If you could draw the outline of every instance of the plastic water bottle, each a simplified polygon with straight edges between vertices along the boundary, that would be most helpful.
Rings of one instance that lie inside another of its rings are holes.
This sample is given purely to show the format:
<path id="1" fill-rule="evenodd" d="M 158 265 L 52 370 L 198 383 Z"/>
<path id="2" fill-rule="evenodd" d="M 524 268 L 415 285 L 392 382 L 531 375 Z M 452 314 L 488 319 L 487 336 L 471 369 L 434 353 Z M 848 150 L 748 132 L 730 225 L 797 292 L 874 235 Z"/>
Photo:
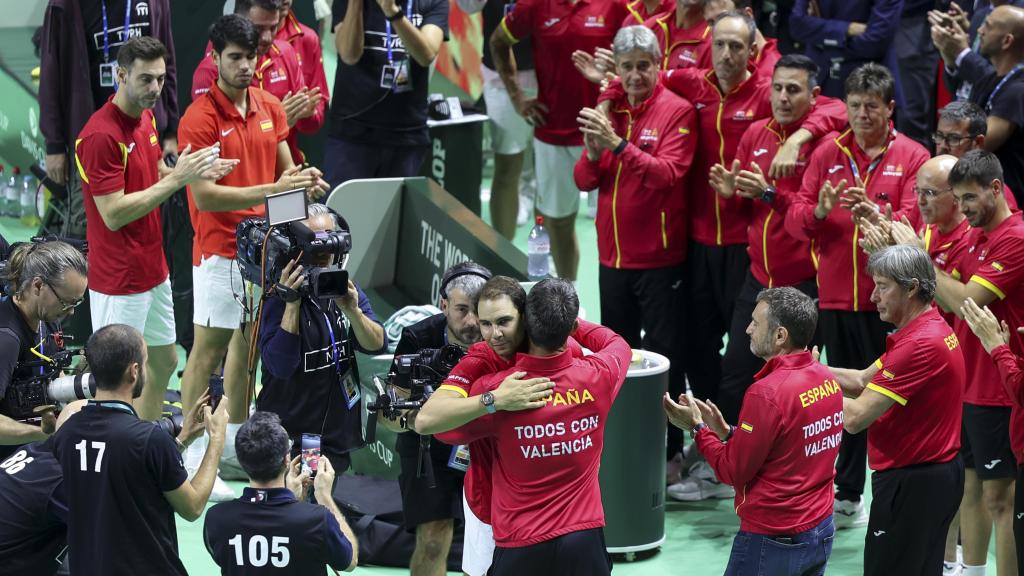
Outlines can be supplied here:
<path id="1" fill-rule="evenodd" d="M 20 174 L 20 167 L 14 166 L 12 174 L 8 180 L 7 185 L 4 191 L 4 216 L 15 218 L 20 218 L 20 193 L 18 185 L 18 178 Z"/>
<path id="2" fill-rule="evenodd" d="M 6 204 L 6 190 L 5 169 L 4 165 L 0 164 L 0 216 L 6 216 L 8 212 Z"/>
<path id="3" fill-rule="evenodd" d="M 20 192 L 20 219 L 22 224 L 29 227 L 37 226 L 40 222 L 37 214 L 36 199 L 37 185 L 36 187 L 33 175 L 25 175 L 22 179 L 22 186 Z"/>
<path id="4" fill-rule="evenodd" d="M 550 239 L 548 233 L 543 225 L 544 221 L 542 216 L 537 216 L 535 225 L 531 230 L 528 237 L 528 267 L 527 274 L 530 281 L 538 281 L 549 276 L 550 272 L 549 264 L 550 246 Z"/>

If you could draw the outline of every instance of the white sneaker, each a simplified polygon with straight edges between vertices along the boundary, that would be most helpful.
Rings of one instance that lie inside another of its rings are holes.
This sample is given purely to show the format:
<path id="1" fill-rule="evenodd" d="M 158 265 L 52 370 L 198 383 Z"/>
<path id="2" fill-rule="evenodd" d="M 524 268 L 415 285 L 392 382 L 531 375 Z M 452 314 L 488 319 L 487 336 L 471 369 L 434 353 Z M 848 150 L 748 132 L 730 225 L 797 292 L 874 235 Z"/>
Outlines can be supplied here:
<path id="1" fill-rule="evenodd" d="M 962 568 L 961 564 L 957 562 L 951 563 L 943 561 L 943 567 L 942 576 L 961 576 L 962 572 Z"/>
<path id="2" fill-rule="evenodd" d="M 667 496 L 680 501 L 700 501 L 710 499 L 725 499 L 735 497 L 735 491 L 733 487 L 721 482 L 716 478 L 712 469 L 706 462 L 700 462 L 691 468 L 688 475 L 679 482 L 666 488 Z"/>
<path id="3" fill-rule="evenodd" d="M 867 526 L 868 522 L 868 514 L 865 508 L 862 500 L 857 502 L 836 499 L 834 502 L 834 521 L 836 529 L 844 529 Z"/>
<path id="4" fill-rule="evenodd" d="M 524 226 L 530 217 L 533 208 L 532 203 L 528 204 L 520 197 L 520 199 L 516 222 L 517 226 Z"/>
<path id="5" fill-rule="evenodd" d="M 229 485 L 219 476 L 216 476 L 209 500 L 211 502 L 223 502 L 233 500 L 237 497 L 235 490 Z"/>

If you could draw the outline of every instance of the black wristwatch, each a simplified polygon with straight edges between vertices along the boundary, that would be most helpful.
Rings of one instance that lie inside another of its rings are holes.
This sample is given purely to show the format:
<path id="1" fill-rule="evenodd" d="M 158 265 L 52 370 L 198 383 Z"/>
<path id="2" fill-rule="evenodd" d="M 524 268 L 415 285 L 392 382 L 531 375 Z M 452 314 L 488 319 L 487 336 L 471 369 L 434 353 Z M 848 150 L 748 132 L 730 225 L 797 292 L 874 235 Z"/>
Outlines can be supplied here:
<path id="1" fill-rule="evenodd" d="M 484 392 L 480 397 L 480 402 L 485 408 L 488 414 L 494 414 L 497 410 L 495 404 L 495 398 L 493 392 Z"/>
<path id="2" fill-rule="evenodd" d="M 404 14 L 400 7 L 399 7 L 398 11 L 394 14 L 390 16 L 385 15 L 385 19 L 390 22 L 394 22 L 402 18 Z"/>
<path id="3" fill-rule="evenodd" d="M 707 424 L 701 422 L 693 427 L 690 433 L 691 439 L 695 439 L 696 436 L 702 429 L 707 428 Z"/>
<path id="4" fill-rule="evenodd" d="M 768 185 L 763 192 L 760 200 L 766 204 L 770 204 L 774 201 L 777 191 L 775 187 L 771 185 Z"/>

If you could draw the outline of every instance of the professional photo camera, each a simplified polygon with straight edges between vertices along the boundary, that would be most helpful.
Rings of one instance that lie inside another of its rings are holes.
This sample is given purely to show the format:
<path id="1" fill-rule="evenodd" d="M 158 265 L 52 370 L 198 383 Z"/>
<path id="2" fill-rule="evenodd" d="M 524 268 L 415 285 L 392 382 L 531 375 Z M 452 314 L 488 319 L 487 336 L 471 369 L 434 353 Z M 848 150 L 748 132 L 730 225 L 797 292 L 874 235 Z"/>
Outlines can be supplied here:
<path id="1" fill-rule="evenodd" d="M 0 296 L 8 296 L 12 293 L 8 283 L 7 271 L 9 255 L 19 246 L 27 242 L 16 242 L 11 244 L 6 254 L 0 255 L 0 288 Z M 27 243 L 38 244 L 53 241 L 60 241 L 68 244 L 77 249 L 84 256 L 88 256 L 88 242 L 84 240 L 51 236 L 34 236 Z"/>
<path id="2" fill-rule="evenodd" d="M 341 264 L 351 249 L 351 234 L 346 230 L 314 232 L 301 222 L 308 217 L 305 190 L 298 189 L 266 197 L 266 218 L 248 218 L 239 223 L 236 231 L 238 264 L 245 279 L 288 301 L 307 296 L 317 299 L 344 297 L 348 291 L 348 273 Z M 290 260 L 297 259 L 300 255 L 305 277 L 297 295 L 289 294 L 278 287 L 282 272 Z M 334 256 L 334 264 L 320 267 L 315 263 L 327 255 Z"/>
<path id="3" fill-rule="evenodd" d="M 20 363 L 18 367 L 32 369 L 32 376 L 11 382 L 0 405 L 0 413 L 16 420 L 27 422 L 38 418 L 34 408 L 47 405 L 56 405 L 60 407 L 75 400 L 95 398 L 96 384 L 89 372 L 60 376 L 60 373 L 70 367 L 74 357 L 84 355 L 84 350 L 60 350 L 49 355 L 48 359 L 42 359 Z"/>
<path id="4" fill-rule="evenodd" d="M 389 419 L 395 419 L 401 411 L 418 409 L 422 406 L 464 355 L 465 351 L 457 346 L 448 344 L 440 348 L 431 348 L 423 349 L 413 354 L 398 355 L 394 357 L 393 370 L 386 376 L 387 384 L 383 385 L 376 376 L 374 380 L 378 393 L 374 402 L 367 404 L 366 408 L 370 415 L 367 424 L 367 435 L 375 432 L 377 415 L 380 414 Z"/>

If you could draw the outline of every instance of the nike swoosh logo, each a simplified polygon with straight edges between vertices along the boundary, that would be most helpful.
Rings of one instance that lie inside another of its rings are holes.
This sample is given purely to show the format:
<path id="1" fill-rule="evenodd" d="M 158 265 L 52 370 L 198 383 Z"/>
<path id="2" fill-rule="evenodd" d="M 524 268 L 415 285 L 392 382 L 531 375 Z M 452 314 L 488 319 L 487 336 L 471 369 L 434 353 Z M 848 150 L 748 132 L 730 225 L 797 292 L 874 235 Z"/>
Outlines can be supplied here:
<path id="1" fill-rule="evenodd" d="M 762 148 L 753 152 L 753 157 L 758 157 L 768 152 L 768 150 L 764 148 Z"/>
<path id="2" fill-rule="evenodd" d="M 984 465 L 986 469 L 990 470 L 992 469 L 1001 462 L 1001 459 L 995 459 L 989 463 Z"/>
<path id="3" fill-rule="evenodd" d="M 231 129 L 221 131 L 221 135 L 222 137 L 226 137 L 228 135 L 233 131 L 234 131 L 234 128 L 229 128 Z"/>
<path id="4" fill-rule="evenodd" d="M 552 18 L 544 22 L 543 27 L 548 28 L 552 26 L 560 21 L 560 18 Z"/>
<path id="5" fill-rule="evenodd" d="M 832 167 L 828 170 L 828 174 L 833 174 L 837 172 L 842 169 L 842 165 L 836 165 Z"/>
<path id="6" fill-rule="evenodd" d="M 882 530 L 873 532 L 874 536 L 877 537 L 878 537 L 886 533 L 885 531 L 880 531 Z"/>
<path id="7" fill-rule="evenodd" d="M 671 289 L 674 290 L 678 289 L 681 286 L 682 280 L 679 280 L 672 284 Z"/>
<path id="8" fill-rule="evenodd" d="M 1019 513 L 1016 515 L 1018 520 L 1024 518 L 1024 513 Z"/>

